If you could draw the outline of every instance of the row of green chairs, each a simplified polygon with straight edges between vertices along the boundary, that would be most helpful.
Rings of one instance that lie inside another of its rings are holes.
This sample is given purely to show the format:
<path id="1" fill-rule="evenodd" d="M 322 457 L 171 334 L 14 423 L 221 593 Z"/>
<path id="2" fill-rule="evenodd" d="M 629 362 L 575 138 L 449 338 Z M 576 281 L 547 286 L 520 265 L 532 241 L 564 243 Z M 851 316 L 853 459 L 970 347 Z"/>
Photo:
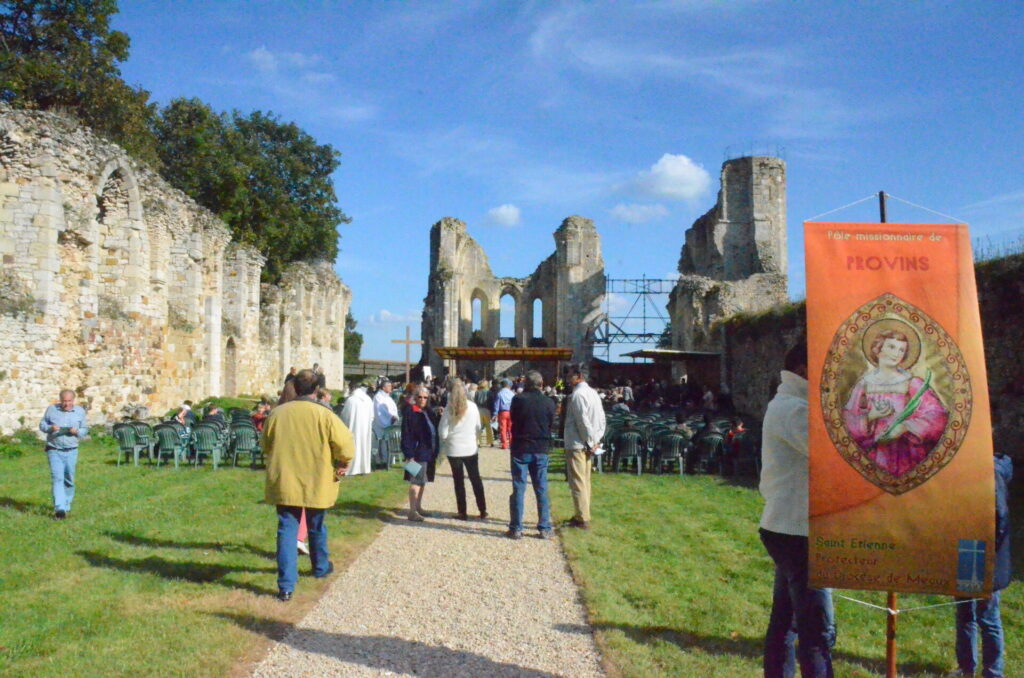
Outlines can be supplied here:
<path id="1" fill-rule="evenodd" d="M 210 458 L 215 470 L 230 453 L 233 465 L 237 466 L 239 455 L 249 455 L 253 467 L 263 458 L 258 432 L 250 421 L 233 421 L 230 426 L 213 421 L 199 423 L 190 431 L 176 421 L 165 422 L 153 427 L 146 423 L 137 421 L 115 424 L 112 432 L 119 446 L 117 465 L 131 457 L 137 467 L 141 455 L 145 454 L 151 463 L 159 464 L 166 458 L 172 458 L 176 468 L 191 457 L 197 467 L 205 456 Z"/>

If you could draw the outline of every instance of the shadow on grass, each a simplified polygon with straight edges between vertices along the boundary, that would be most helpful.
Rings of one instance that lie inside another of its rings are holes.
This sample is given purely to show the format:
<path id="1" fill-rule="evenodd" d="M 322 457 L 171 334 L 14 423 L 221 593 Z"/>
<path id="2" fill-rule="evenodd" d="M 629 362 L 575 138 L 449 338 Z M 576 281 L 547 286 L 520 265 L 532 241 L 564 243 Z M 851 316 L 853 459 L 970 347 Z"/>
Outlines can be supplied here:
<path id="1" fill-rule="evenodd" d="M 369 520 L 378 520 L 384 522 L 389 522 L 391 507 L 367 502 L 349 500 L 339 502 L 329 509 L 327 513 L 346 518 L 355 518 Z"/>
<path id="2" fill-rule="evenodd" d="M 8 508 L 22 513 L 49 516 L 52 514 L 53 510 L 52 506 L 14 499 L 9 497 L 0 497 L 0 508 Z"/>
<path id="3" fill-rule="evenodd" d="M 83 557 L 91 566 L 118 570 L 131 573 L 150 574 L 173 580 L 182 580 L 200 584 L 211 584 L 248 591 L 260 595 L 272 595 L 276 593 L 276 588 L 271 589 L 244 582 L 231 581 L 224 578 L 231 574 L 244 572 L 255 573 L 271 573 L 276 575 L 276 567 L 266 568 L 257 568 L 205 563 L 172 561 L 155 556 L 139 559 L 119 559 L 93 551 L 77 551 L 76 555 Z"/>
<path id="4" fill-rule="evenodd" d="M 749 475 L 730 475 L 728 476 L 720 476 L 719 481 L 721 484 L 745 488 L 746 489 L 757 489 L 759 483 L 759 479 L 757 476 Z"/>
<path id="5" fill-rule="evenodd" d="M 182 542 L 141 536 L 125 532 L 104 531 L 103 534 L 117 541 L 137 546 L 182 549 L 211 550 L 221 552 L 247 552 L 260 557 L 274 560 L 277 553 L 259 548 L 251 544 L 240 544 L 213 542 Z"/>
<path id="6" fill-rule="evenodd" d="M 389 674 L 406 674 L 429 678 L 449 678 L 453 675 L 492 676 L 505 676 L 514 675 L 521 678 L 557 678 L 555 674 L 501 662 L 473 653 L 389 636 L 370 635 L 362 636 L 300 628 L 250 615 L 231 613 L 214 613 L 218 617 L 230 621 L 243 628 L 307 653 L 314 653 L 341 661 L 368 667 Z"/>
<path id="7" fill-rule="evenodd" d="M 760 665 L 764 644 L 763 638 L 706 636 L 664 626 L 637 626 L 626 624 L 599 623 L 594 625 L 594 630 L 607 631 L 618 631 L 638 645 L 651 645 L 657 642 L 672 643 L 684 651 L 697 650 L 713 655 L 731 655 L 754 660 Z M 885 674 L 885 659 L 868 658 L 836 650 L 833 654 L 833 661 L 841 661 L 856 665 L 878 675 Z M 948 666 L 932 663 L 911 662 L 899 664 L 900 675 L 910 677 L 943 675 Z M 578 625 L 556 625 L 556 629 L 565 632 L 586 633 L 588 628 Z"/>

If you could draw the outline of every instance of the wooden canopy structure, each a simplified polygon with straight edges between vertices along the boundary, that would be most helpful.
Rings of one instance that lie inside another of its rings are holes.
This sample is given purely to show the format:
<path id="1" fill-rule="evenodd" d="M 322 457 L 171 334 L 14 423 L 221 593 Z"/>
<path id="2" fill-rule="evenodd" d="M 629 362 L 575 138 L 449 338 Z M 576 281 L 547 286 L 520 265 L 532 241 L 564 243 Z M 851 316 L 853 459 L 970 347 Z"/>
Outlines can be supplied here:
<path id="1" fill-rule="evenodd" d="M 447 364 L 450 370 L 456 373 L 460 372 L 458 361 L 477 363 L 495 363 L 499 361 L 516 361 L 529 363 L 540 362 L 552 362 L 556 363 L 554 371 L 547 378 L 553 377 L 557 378 L 561 362 L 572 360 L 573 349 L 566 347 L 435 347 L 435 351 Z M 484 372 L 490 371 L 485 367 Z"/>
<path id="2" fill-rule="evenodd" d="M 544 361 L 569 361 L 572 356 L 572 348 L 552 347 L 438 347 L 434 350 L 442 359 L 484 361 L 509 360 Z"/>

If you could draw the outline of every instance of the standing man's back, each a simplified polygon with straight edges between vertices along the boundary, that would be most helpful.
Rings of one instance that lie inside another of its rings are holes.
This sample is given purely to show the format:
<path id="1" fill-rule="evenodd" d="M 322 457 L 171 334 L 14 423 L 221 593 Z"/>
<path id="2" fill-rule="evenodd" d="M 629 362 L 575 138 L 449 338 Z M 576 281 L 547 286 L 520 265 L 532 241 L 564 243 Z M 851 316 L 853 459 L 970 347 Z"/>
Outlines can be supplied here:
<path id="1" fill-rule="evenodd" d="M 809 588 L 808 583 L 808 456 L 807 352 L 806 340 L 802 340 L 787 354 L 778 391 L 768 406 L 763 423 L 762 466 L 760 489 L 765 501 L 759 532 L 762 541 L 775 564 L 775 576 L 772 607 L 764 648 L 764 674 L 766 678 L 782 678 L 793 675 L 797 659 L 803 678 L 828 678 L 832 676 L 831 648 L 836 638 L 830 589 Z"/>
<path id="2" fill-rule="evenodd" d="M 526 386 L 524 392 L 512 398 L 510 406 L 510 425 L 512 438 L 510 456 L 513 485 L 513 492 L 510 498 L 510 522 L 508 536 L 515 539 L 522 537 L 525 488 L 528 474 L 533 485 L 538 509 L 538 529 L 542 538 L 553 537 L 547 483 L 547 472 L 552 428 L 554 424 L 555 408 L 554 402 L 542 393 L 543 379 L 539 372 L 531 371 L 526 376 Z"/>
<path id="3" fill-rule="evenodd" d="M 327 577 L 333 570 L 327 547 L 327 531 L 324 519 L 325 510 L 336 504 L 339 488 L 338 481 L 346 472 L 354 454 L 354 445 L 351 433 L 333 412 L 317 403 L 312 396 L 316 391 L 317 376 L 310 370 L 301 370 L 293 381 L 298 398 L 275 408 L 267 419 L 264 429 L 264 446 L 267 472 L 265 492 L 266 501 L 276 506 L 278 515 L 277 550 L 279 600 L 286 601 L 291 598 L 298 577 L 296 544 L 301 513 L 305 509 L 309 535 L 310 556 L 315 578 Z"/>

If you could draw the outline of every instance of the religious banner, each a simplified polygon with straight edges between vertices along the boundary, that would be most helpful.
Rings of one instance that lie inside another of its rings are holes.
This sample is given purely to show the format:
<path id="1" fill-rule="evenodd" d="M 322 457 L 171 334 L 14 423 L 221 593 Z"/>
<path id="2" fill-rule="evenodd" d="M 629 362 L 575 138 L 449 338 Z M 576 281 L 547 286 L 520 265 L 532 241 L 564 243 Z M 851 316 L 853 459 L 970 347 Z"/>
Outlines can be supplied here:
<path id="1" fill-rule="evenodd" d="M 987 386 L 973 259 L 966 225 L 806 223 L 805 232 L 807 282 L 809 445 L 809 565 L 812 586 L 961 595 L 984 595 L 991 590 L 994 559 L 994 472 Z"/>

